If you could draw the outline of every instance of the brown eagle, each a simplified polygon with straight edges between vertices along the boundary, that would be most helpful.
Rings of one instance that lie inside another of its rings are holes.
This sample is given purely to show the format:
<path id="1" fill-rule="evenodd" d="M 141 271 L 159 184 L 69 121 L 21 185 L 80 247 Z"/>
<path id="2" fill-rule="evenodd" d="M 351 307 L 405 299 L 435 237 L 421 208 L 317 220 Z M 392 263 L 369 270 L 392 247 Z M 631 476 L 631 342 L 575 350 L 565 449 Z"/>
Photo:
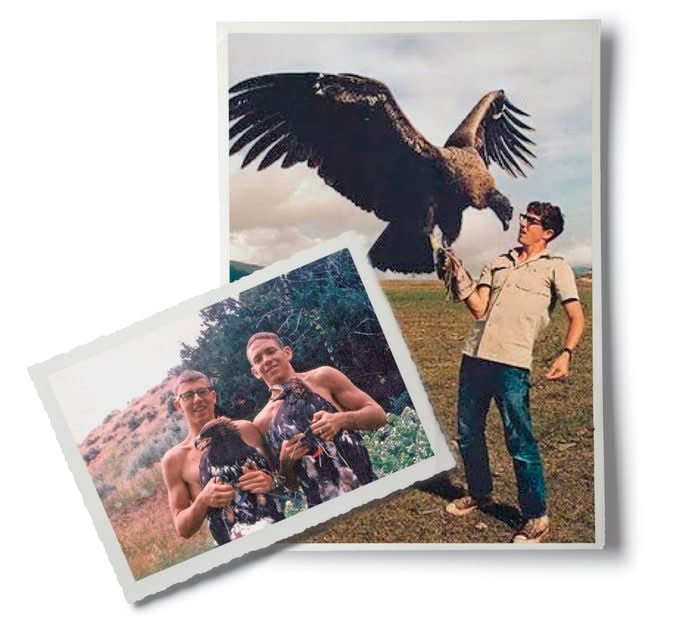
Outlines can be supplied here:
<path id="1" fill-rule="evenodd" d="M 217 417 L 206 424 L 194 441 L 195 447 L 202 452 L 199 468 L 200 483 L 203 488 L 211 480 L 216 479 L 220 482 L 230 484 L 235 489 L 235 497 L 232 505 L 221 508 L 209 507 L 207 515 L 209 529 L 216 542 L 222 544 L 229 542 L 283 519 L 271 495 L 245 492 L 238 489 L 238 482 L 244 471 L 244 467 L 266 471 L 270 471 L 267 462 L 257 449 L 244 441 L 237 427 L 227 417 Z"/>
<path id="2" fill-rule="evenodd" d="M 389 223 L 369 252 L 370 261 L 378 269 L 422 273 L 433 272 L 433 254 L 427 237 L 438 224 L 447 247 L 459 236 L 463 210 L 469 206 L 480 209 L 491 208 L 501 221 L 504 229 L 508 229 L 513 210 L 510 200 L 497 190 L 488 168 L 491 160 L 513 177 L 525 175 L 520 163 L 532 167 L 529 157 L 536 157 L 526 145 L 534 143 L 521 131 L 533 129 L 518 118 L 528 114 L 510 103 L 501 89 L 483 96 L 441 148 L 432 144 L 413 127 L 386 86 L 379 81 L 353 74 L 283 73 L 253 77 L 233 85 L 229 102 L 231 155 L 252 143 L 242 162 L 242 168 L 264 153 L 257 170 L 264 169 L 282 158 L 283 169 L 304 161 L 330 186 L 357 205 Z"/>

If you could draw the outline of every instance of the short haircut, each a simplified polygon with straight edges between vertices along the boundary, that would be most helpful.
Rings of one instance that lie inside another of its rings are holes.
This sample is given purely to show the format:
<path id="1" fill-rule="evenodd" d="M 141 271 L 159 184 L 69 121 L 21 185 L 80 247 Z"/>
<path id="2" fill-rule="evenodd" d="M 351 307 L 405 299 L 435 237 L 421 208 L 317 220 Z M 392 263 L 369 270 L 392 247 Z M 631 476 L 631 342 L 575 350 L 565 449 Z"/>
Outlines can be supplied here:
<path id="1" fill-rule="evenodd" d="M 273 340 L 277 343 L 280 348 L 284 347 L 283 341 L 281 339 L 278 334 L 271 332 L 257 332 L 250 337 L 247 343 L 246 348 L 246 352 L 253 342 L 264 339 L 269 339 Z"/>
<path id="2" fill-rule="evenodd" d="M 561 234 L 564 228 L 564 219 L 561 211 L 559 207 L 548 202 L 541 202 L 535 201 L 529 203 L 527 207 L 527 212 L 530 212 L 540 217 L 543 228 L 552 230 L 554 234 L 550 240 L 554 239 Z"/>
<path id="3" fill-rule="evenodd" d="M 176 380 L 174 387 L 176 396 L 179 387 L 182 383 L 203 380 L 210 386 L 212 385 L 209 378 L 205 374 L 201 372 L 196 370 L 188 369 L 180 373 Z"/>

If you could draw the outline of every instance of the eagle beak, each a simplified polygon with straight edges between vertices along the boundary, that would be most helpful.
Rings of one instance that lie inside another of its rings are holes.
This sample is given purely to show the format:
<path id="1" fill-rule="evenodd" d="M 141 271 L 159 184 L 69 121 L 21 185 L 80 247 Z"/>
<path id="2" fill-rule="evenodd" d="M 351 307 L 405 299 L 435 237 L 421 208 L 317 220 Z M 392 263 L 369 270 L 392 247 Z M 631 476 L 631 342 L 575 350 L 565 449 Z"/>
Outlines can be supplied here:
<path id="1" fill-rule="evenodd" d="M 509 200 L 503 195 L 494 189 L 490 194 L 488 206 L 496 215 L 501 222 L 504 231 L 508 231 L 513 213 L 513 208 Z"/>
<path id="2" fill-rule="evenodd" d="M 210 439 L 208 438 L 204 438 L 199 435 L 195 440 L 194 443 L 194 447 L 198 450 L 204 450 L 210 443 Z"/>

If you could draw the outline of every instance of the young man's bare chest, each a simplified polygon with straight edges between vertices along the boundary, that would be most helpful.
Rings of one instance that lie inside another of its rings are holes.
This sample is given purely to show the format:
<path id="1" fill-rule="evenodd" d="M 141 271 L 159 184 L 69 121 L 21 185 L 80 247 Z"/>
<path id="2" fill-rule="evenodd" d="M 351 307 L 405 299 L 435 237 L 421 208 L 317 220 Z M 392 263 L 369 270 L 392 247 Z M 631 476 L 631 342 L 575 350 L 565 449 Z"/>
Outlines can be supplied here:
<path id="1" fill-rule="evenodd" d="M 192 500 L 196 498 L 201 491 L 199 473 L 199 465 L 201 457 L 201 453 L 196 449 L 187 447 L 182 449 L 183 451 L 182 478 L 188 487 Z"/>

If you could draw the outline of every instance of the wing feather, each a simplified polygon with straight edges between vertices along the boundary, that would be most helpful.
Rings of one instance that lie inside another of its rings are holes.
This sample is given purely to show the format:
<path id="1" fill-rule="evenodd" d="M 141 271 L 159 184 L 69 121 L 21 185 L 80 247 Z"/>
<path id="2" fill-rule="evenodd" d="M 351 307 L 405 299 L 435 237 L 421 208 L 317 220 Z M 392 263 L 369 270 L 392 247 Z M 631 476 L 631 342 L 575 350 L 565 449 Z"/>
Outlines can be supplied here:
<path id="1" fill-rule="evenodd" d="M 508 120 L 509 120 L 515 125 L 522 129 L 531 131 L 534 129 L 520 120 L 507 109 L 503 113 Z"/>
<path id="2" fill-rule="evenodd" d="M 234 138 L 249 128 L 271 117 L 270 116 L 254 113 L 250 113 L 245 115 L 230 127 L 229 134 L 230 140 Z"/>
<path id="3" fill-rule="evenodd" d="M 526 175 L 517 160 L 532 168 L 529 157 L 535 158 L 535 154 L 526 146 L 536 144 L 521 131 L 533 131 L 532 127 L 520 120 L 518 116 L 528 117 L 529 115 L 509 101 L 502 90 L 487 93 L 471 111 L 446 142 L 446 146 L 459 147 L 475 147 L 487 166 L 493 161 L 511 176 Z"/>
<path id="4" fill-rule="evenodd" d="M 289 150 L 290 136 L 284 136 L 284 137 L 270 149 L 258 165 L 258 170 L 261 170 L 269 166 L 281 158 Z"/>
<path id="5" fill-rule="evenodd" d="M 230 156 L 237 152 L 250 143 L 261 136 L 263 136 L 283 122 L 283 120 L 279 119 L 272 124 L 272 116 L 258 122 L 254 123 L 244 132 L 240 136 L 232 145 L 230 149 Z"/>
<path id="6" fill-rule="evenodd" d="M 282 121 L 274 127 L 261 134 L 258 139 L 250 148 L 245 157 L 242 166 L 246 166 L 255 159 L 273 143 L 279 139 L 286 131 L 285 122 Z"/>
<path id="7" fill-rule="evenodd" d="M 229 152 L 233 154 L 253 143 L 242 162 L 243 168 L 264 153 L 258 169 L 266 168 L 282 158 L 281 166 L 285 168 L 304 161 L 329 185 L 363 209 L 371 211 L 384 220 L 413 219 L 423 213 L 439 179 L 439 151 L 413 128 L 386 86 L 375 80 L 351 74 L 300 73 L 259 76 L 240 82 L 230 89 L 230 138 L 233 142 Z"/>

